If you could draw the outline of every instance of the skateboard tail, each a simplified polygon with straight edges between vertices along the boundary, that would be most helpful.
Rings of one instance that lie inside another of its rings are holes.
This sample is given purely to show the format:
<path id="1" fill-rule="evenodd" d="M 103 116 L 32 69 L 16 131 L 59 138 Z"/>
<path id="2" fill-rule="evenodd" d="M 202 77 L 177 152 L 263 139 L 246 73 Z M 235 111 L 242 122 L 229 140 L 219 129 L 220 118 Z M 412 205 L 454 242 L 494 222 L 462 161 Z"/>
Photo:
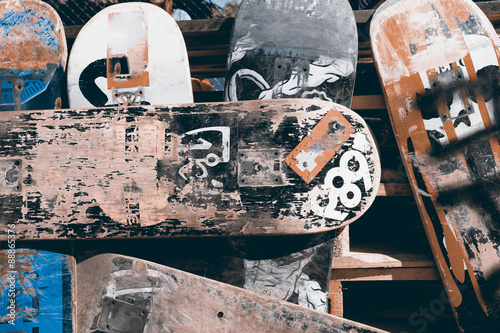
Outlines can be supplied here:
<path id="1" fill-rule="evenodd" d="M 193 102 L 192 90 L 187 52 L 183 37 L 178 26 L 170 15 L 159 7 L 151 4 L 137 2 L 116 4 L 103 9 L 85 24 L 76 39 L 69 58 L 68 75 L 68 94 L 71 107 L 99 107 L 117 105 L 155 105 Z"/>

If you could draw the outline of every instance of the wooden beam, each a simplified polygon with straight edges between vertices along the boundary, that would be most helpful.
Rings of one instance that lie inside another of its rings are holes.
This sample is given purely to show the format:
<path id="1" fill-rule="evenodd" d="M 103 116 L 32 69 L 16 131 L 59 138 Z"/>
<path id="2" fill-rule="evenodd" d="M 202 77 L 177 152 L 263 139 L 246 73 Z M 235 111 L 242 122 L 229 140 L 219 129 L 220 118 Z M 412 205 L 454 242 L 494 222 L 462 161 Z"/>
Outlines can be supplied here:
<path id="1" fill-rule="evenodd" d="M 381 183 L 378 191 L 377 196 L 412 196 L 412 192 L 409 184 L 407 183 Z"/>
<path id="2" fill-rule="evenodd" d="M 356 110 L 373 110 L 386 109 L 385 101 L 383 95 L 357 95 L 359 96 L 354 96 L 351 105 L 351 109 Z"/>
<path id="3" fill-rule="evenodd" d="M 375 253 L 351 251 L 347 256 L 333 258 L 331 281 L 378 281 L 401 280 L 439 280 L 440 278 L 433 258 L 429 255 L 418 253 Z"/>

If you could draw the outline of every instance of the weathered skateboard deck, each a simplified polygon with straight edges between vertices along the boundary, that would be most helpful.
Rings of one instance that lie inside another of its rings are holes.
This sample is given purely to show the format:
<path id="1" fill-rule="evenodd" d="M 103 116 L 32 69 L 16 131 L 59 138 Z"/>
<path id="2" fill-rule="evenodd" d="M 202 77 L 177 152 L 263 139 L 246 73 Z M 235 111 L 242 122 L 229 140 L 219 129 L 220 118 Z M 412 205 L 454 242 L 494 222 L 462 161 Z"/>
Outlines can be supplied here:
<path id="1" fill-rule="evenodd" d="M 0 113 L 0 180 L 0 222 L 16 223 L 17 239 L 191 236 L 198 235 L 256 235 L 317 233 L 338 228 L 355 220 L 370 206 L 376 195 L 379 183 L 380 169 L 377 149 L 364 120 L 349 109 L 328 101 L 286 100 L 142 107 L 6 112 Z M 7 239 L 6 230 L 0 230 L 0 239 Z"/>
<path id="2" fill-rule="evenodd" d="M 256 0 L 243 0 L 236 16 L 231 36 L 225 85 L 225 100 L 247 100 L 285 98 L 289 97 L 328 100 L 350 107 L 354 86 L 358 47 L 357 30 L 353 12 L 347 0 L 324 0 L 311 2 L 307 0 L 275 1 Z M 221 267 L 229 267 L 215 274 L 218 280 L 324 312 L 328 309 L 328 290 L 333 252 L 333 234 L 312 237 L 307 241 L 294 240 L 303 247 L 285 246 L 286 252 L 263 244 L 282 243 L 280 239 L 273 238 L 261 239 L 240 239 L 234 241 L 242 253 L 242 257 L 223 258 Z M 256 253 L 255 248 L 265 248 L 268 250 Z"/>
<path id="3" fill-rule="evenodd" d="M 352 10 L 347 0 L 324 0 L 311 2 L 306 0 L 278 1 L 254 0 L 244 0 L 239 7 L 232 30 L 225 85 L 226 101 L 280 98 L 310 98 L 327 100 L 349 107 L 353 93 L 358 47 L 356 24 Z"/>
<path id="4" fill-rule="evenodd" d="M 73 333 L 76 320 L 75 301 L 74 296 L 76 291 L 75 260 L 70 256 L 44 251 L 24 249 L 15 249 L 15 226 L 8 224 L 7 227 L 11 232 L 6 250 L 0 250 L 0 332 L 14 332 L 65 333 Z"/>
<path id="5" fill-rule="evenodd" d="M 500 168 L 500 150 L 498 124 L 500 74 L 499 69 L 500 43 L 493 27 L 477 6 L 468 0 L 431 0 L 419 1 L 402 0 L 386 2 L 374 15 L 371 27 L 371 38 L 374 57 L 385 92 L 391 120 L 403 160 L 440 273 L 460 327 L 465 332 L 493 331 L 499 327 L 500 291 L 499 219 L 500 197 L 498 172 Z"/>
<path id="6" fill-rule="evenodd" d="M 0 47 L 0 111 L 12 110 L 52 109 L 61 107 L 61 84 L 65 70 L 67 54 L 67 49 L 64 29 L 61 21 L 54 9 L 42 1 L 35 0 L 13 1 L 0 1 L 0 34 L 1 38 Z"/>
<path id="7" fill-rule="evenodd" d="M 152 4 L 135 2 L 118 4 L 106 8 L 93 17 L 80 31 L 71 50 L 68 66 L 68 97 L 71 108 L 99 107 L 113 105 L 127 105 L 179 103 L 188 103 L 193 101 L 190 73 L 186 48 L 183 37 L 175 21 L 165 10 Z"/>
<path id="8" fill-rule="evenodd" d="M 78 297 L 77 301 L 78 315 L 77 319 L 79 332 L 101 332 L 105 333 L 124 332 L 293 332 L 382 332 L 381 330 L 341 318 L 308 309 L 283 301 L 150 262 L 113 254 L 103 254 L 91 258 L 78 264 Z"/>

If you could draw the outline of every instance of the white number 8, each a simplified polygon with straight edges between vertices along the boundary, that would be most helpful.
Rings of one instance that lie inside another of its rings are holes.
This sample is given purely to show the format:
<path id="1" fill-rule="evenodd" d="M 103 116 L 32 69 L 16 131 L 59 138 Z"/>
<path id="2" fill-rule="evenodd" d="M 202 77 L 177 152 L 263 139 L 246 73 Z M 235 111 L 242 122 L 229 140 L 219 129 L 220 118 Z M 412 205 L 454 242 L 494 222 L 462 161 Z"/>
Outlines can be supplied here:
<path id="1" fill-rule="evenodd" d="M 328 197 L 329 202 L 322 213 L 320 207 L 315 207 L 315 211 L 324 217 L 342 221 L 348 216 L 348 212 L 342 212 L 338 207 L 340 201 L 345 208 L 354 208 L 360 204 L 362 197 L 361 189 L 353 182 L 363 179 L 365 192 L 372 188 L 372 184 L 368 164 L 364 155 L 358 151 L 352 150 L 344 153 L 340 160 L 339 166 L 328 171 L 325 177 L 324 184 L 320 187 L 324 190 L 330 190 Z"/>

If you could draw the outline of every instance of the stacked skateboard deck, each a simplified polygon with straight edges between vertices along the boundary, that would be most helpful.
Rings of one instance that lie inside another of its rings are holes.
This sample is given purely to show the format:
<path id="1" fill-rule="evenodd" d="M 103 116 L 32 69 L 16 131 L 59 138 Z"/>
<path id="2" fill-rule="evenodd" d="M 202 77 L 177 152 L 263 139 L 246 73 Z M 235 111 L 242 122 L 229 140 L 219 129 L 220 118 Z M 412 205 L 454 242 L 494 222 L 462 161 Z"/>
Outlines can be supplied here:
<path id="1" fill-rule="evenodd" d="M 322 331 L 363 332 L 385 332 L 369 326 L 304 308 L 255 293 L 150 262 L 134 258 L 111 254 L 98 255 L 77 264 L 71 256 L 44 251 L 21 249 L 0 251 L 1 278 L 0 293 L 2 302 L 0 332 L 60 332 L 64 333 L 79 332 L 160 332 L 164 331 L 187 332 L 251 332 L 257 330 L 261 332 L 314 332 Z"/>
<path id="2" fill-rule="evenodd" d="M 450 302 L 462 331 L 473 332 L 496 329 L 500 326 L 499 280 L 500 258 L 498 250 L 500 243 L 500 229 L 498 225 L 500 149 L 498 131 L 500 41 L 490 22 L 476 5 L 466 0 L 443 1 L 439 0 L 411 1 L 387 1 L 375 14 L 371 26 L 371 37 L 374 57 L 385 93 L 393 128 L 429 241 Z"/>
<path id="3" fill-rule="evenodd" d="M 8 241 L 8 250 L 0 250 L 0 298 L 1 302 L 0 317 L 0 332 L 62 332 L 67 333 L 74 332 L 77 312 L 75 310 L 76 277 L 75 273 L 76 265 L 75 261 L 71 256 L 45 251 L 26 249 L 15 250 L 15 242 Z"/>
<path id="4" fill-rule="evenodd" d="M 328 101 L 350 107 L 355 81 L 358 44 L 357 31 L 354 15 L 347 0 L 330 0 L 313 2 L 305 0 L 281 1 L 243 0 L 238 10 L 231 35 L 225 84 L 225 97 L 226 101 L 291 98 L 303 98 Z M 267 240 L 240 239 L 236 241 L 243 258 L 229 258 L 226 266 L 233 267 L 243 261 L 243 277 L 238 277 L 242 272 L 230 268 L 231 272 L 219 272 L 221 281 L 244 281 L 237 284 L 251 290 L 260 292 L 307 307 L 326 312 L 335 233 L 328 233 L 321 236 L 314 235 L 307 241 L 295 239 L 296 243 L 303 244 L 303 248 L 287 247 L 288 251 L 270 250 L 271 246 L 263 246 Z M 280 243 L 279 239 L 269 238 L 267 244 Z M 257 252 L 252 249 L 262 247 L 268 250 Z M 251 258 L 247 253 L 255 253 Z"/>
<path id="5" fill-rule="evenodd" d="M 76 39 L 71 51 L 68 67 L 68 95 L 70 107 L 75 108 L 98 107 L 113 105 L 126 105 L 184 103 L 193 102 L 188 58 L 183 36 L 174 20 L 165 10 L 152 4 L 131 2 L 110 6 L 101 11 L 85 24 Z"/>
<path id="6" fill-rule="evenodd" d="M 67 51 L 65 33 L 61 20 L 53 8 L 41 1 L 34 0 L 21 1 L 1 1 L 0 6 L 0 34 L 2 42 L 0 56 L 0 111 L 11 110 L 44 109 L 61 108 L 61 91 L 62 81 L 66 66 Z"/>
<path id="7" fill-rule="evenodd" d="M 53 110 L 0 113 L 0 122 L 5 127 L 0 136 L 1 152 L 0 163 L 4 182 L 0 188 L 0 220 L 5 223 L 16 223 L 17 239 L 35 239 L 190 236 L 201 235 L 256 235 L 317 233 L 335 229 L 354 221 L 366 211 L 376 196 L 380 174 L 378 155 L 374 141 L 364 120 L 346 108 L 329 102 L 293 99 L 229 103 Z M 6 240 L 6 231 L 2 229 L 0 239 Z"/>

